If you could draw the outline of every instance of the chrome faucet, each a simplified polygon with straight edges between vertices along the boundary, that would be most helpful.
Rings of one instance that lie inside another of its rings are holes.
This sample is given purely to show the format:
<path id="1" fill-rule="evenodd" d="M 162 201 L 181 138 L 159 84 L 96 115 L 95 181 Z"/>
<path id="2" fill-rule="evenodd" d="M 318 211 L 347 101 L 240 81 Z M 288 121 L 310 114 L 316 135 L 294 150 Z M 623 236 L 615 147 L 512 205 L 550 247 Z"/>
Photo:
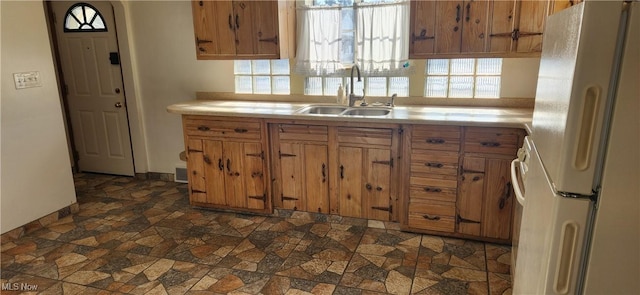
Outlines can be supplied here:
<path id="1" fill-rule="evenodd" d="M 395 100 L 397 96 L 397 95 L 395 92 L 391 97 L 390 102 L 388 102 L 385 104 L 386 106 L 395 107 Z"/>
<path id="2" fill-rule="evenodd" d="M 358 96 L 354 94 L 354 68 L 357 72 L 358 82 L 362 82 L 360 70 L 357 64 L 354 64 L 351 69 L 350 78 L 350 84 L 349 105 L 350 107 L 354 107 L 355 101 L 360 100 L 364 101 L 361 103 L 366 106 L 365 96 L 365 92 L 363 88 L 363 94 L 362 96 Z"/>

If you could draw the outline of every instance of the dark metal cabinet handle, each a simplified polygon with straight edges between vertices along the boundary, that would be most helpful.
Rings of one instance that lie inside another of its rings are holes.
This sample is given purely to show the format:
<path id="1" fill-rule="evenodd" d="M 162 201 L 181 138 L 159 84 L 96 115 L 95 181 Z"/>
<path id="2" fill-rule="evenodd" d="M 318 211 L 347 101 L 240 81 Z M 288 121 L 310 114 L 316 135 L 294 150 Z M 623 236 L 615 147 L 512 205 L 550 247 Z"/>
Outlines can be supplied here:
<path id="1" fill-rule="evenodd" d="M 428 162 L 430 163 L 426 163 L 424 164 L 428 167 L 438 168 L 442 168 L 444 165 L 442 163 L 432 162 Z"/>
<path id="2" fill-rule="evenodd" d="M 245 133 L 249 131 L 246 129 L 240 128 L 236 128 L 233 130 L 237 133 Z"/>
<path id="3" fill-rule="evenodd" d="M 222 171 L 224 170 L 224 166 L 221 158 L 219 158 L 218 165 L 219 170 Z"/>
<path id="4" fill-rule="evenodd" d="M 505 190 L 503 195 L 500 199 L 499 203 L 499 207 L 500 209 L 504 209 L 507 200 L 511 195 L 512 186 L 511 182 L 507 182 L 505 185 Z"/>
<path id="5" fill-rule="evenodd" d="M 226 164 L 228 173 L 229 172 L 231 172 L 231 164 L 230 159 L 227 159 Z"/>
<path id="6" fill-rule="evenodd" d="M 456 7 L 456 22 L 459 22 L 460 20 L 461 7 L 459 3 Z"/>
<path id="7" fill-rule="evenodd" d="M 444 139 L 438 138 L 430 138 L 426 139 L 426 142 L 432 144 L 444 144 L 446 141 Z"/>
<path id="8" fill-rule="evenodd" d="M 235 17 L 236 29 L 239 29 L 240 28 L 239 23 L 239 17 L 237 13 Z"/>
<path id="9" fill-rule="evenodd" d="M 442 192 L 442 189 L 438 188 L 430 187 L 424 187 L 424 190 L 427 192 L 433 192 L 438 193 Z"/>
<path id="10" fill-rule="evenodd" d="M 326 182 L 326 175 L 325 168 L 326 170 L 326 166 L 323 162 L 322 167 L 322 181 L 323 183 Z"/>
<path id="11" fill-rule="evenodd" d="M 422 217 L 428 220 L 437 221 L 438 221 L 442 218 L 439 216 L 435 216 L 427 214 L 423 215 Z"/>
<path id="12" fill-rule="evenodd" d="M 234 29 L 232 21 L 232 14 L 229 14 L 228 20 L 229 28 L 229 29 L 233 30 Z"/>
<path id="13" fill-rule="evenodd" d="M 422 29 L 419 35 L 415 35 L 415 32 L 412 32 L 411 42 L 414 43 L 417 41 L 422 41 L 426 40 L 435 39 L 435 36 L 426 36 L 427 31 L 425 30 L 427 29 Z"/>
<path id="14" fill-rule="evenodd" d="M 468 23 L 470 20 L 470 10 L 471 6 L 470 3 L 467 3 L 466 7 L 467 11 L 465 19 Z"/>
<path id="15" fill-rule="evenodd" d="M 480 144 L 484 147 L 499 147 L 501 144 L 498 142 L 481 142 Z"/>
<path id="16" fill-rule="evenodd" d="M 207 126 L 201 125 L 202 126 L 198 126 L 197 129 L 200 131 L 208 131 L 211 129 Z"/>
<path id="17" fill-rule="evenodd" d="M 371 190 L 372 189 L 372 185 L 368 183 L 365 185 L 365 186 L 367 190 Z"/>
<path id="18" fill-rule="evenodd" d="M 343 179 L 344 179 L 344 167 L 342 164 L 340 167 L 340 178 Z"/>

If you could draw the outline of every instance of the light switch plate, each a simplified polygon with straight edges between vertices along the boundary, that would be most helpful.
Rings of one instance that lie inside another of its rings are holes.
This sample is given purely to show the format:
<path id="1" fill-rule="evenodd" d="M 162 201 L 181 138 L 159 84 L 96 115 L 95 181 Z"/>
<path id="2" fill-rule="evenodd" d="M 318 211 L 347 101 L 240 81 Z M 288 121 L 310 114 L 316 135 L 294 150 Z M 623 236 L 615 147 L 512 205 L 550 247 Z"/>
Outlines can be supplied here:
<path id="1" fill-rule="evenodd" d="M 17 89 L 22 89 L 36 87 L 41 87 L 42 85 L 39 71 L 33 71 L 29 72 L 13 73 L 16 90 Z"/>

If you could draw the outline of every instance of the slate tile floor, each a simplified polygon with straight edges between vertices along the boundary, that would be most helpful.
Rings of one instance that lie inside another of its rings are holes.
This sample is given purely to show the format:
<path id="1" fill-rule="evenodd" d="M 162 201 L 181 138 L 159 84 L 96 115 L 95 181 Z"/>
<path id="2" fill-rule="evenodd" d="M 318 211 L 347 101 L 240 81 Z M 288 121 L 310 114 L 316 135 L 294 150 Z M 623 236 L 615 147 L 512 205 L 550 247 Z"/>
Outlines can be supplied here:
<path id="1" fill-rule="evenodd" d="M 48 294 L 375 294 L 510 294 L 509 247 L 477 242 L 408 233 L 389 229 L 369 228 L 364 220 L 324 218 L 335 222 L 318 221 L 304 214 L 287 214 L 283 217 L 270 217 L 199 210 L 189 207 L 186 184 L 94 174 L 76 174 L 74 179 L 81 211 L 15 240 L 3 236 L 1 251 L 1 277 L 3 285 L 16 283 L 37 286 L 37 293 Z M 1 294 L 19 293 L 5 290 Z"/>

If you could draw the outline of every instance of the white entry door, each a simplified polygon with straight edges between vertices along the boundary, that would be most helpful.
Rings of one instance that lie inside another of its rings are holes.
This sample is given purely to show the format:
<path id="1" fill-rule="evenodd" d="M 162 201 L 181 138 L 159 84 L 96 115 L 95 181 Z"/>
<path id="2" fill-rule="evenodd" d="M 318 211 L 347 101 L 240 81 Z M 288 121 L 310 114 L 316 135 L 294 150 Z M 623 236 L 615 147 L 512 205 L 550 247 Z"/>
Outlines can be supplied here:
<path id="1" fill-rule="evenodd" d="M 52 6 L 57 42 L 65 86 L 66 97 L 75 147 L 78 159 L 78 168 L 81 171 L 134 176 L 134 170 L 122 75 L 120 66 L 113 9 L 109 1 L 81 2 L 52 1 Z"/>

